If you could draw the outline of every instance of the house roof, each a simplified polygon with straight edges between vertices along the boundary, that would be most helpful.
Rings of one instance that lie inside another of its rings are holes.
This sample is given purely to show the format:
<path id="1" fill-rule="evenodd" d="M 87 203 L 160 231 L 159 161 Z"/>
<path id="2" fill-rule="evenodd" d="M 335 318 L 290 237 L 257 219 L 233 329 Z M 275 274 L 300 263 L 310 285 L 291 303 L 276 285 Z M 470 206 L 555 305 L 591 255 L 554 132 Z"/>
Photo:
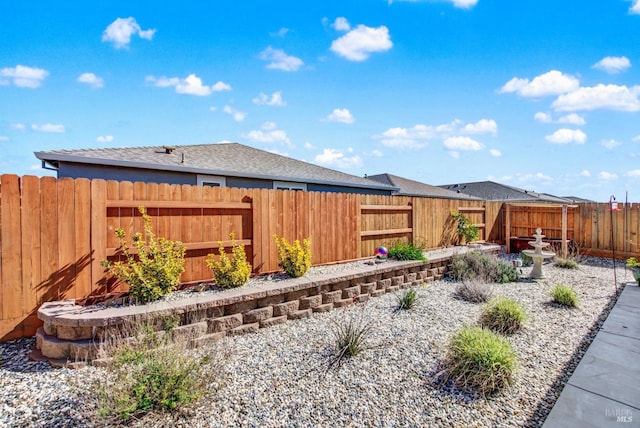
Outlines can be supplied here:
<path id="1" fill-rule="evenodd" d="M 572 201 L 564 198 L 544 193 L 539 193 L 518 188 L 490 181 L 483 181 L 481 182 L 475 182 L 440 185 L 441 188 L 453 191 L 457 191 L 481 198 L 486 200 L 510 202 L 542 202 L 571 203 Z"/>
<path id="2" fill-rule="evenodd" d="M 459 193 L 435 186 L 386 173 L 385 174 L 369 175 L 367 177 L 368 179 L 399 188 L 399 190 L 393 193 L 394 195 L 405 196 L 433 197 L 437 198 L 454 199 L 462 199 L 479 200 L 479 198 L 463 193 Z"/>
<path id="3" fill-rule="evenodd" d="M 298 182 L 393 191 L 398 189 L 391 186 L 284 156 L 261 150 L 237 143 L 219 143 L 213 144 L 194 145 L 106 148 L 44 151 L 34 153 L 37 158 L 57 168 L 61 162 L 101 165 L 215 175 Z"/>

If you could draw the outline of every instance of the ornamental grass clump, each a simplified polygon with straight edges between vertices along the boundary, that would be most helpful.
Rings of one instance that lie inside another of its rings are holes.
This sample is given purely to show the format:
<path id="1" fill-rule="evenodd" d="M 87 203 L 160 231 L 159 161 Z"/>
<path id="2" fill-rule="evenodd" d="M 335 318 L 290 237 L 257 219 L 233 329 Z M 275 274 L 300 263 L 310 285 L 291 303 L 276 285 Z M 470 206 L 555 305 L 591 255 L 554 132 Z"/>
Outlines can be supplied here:
<path id="1" fill-rule="evenodd" d="M 408 310 L 414 308 L 417 303 L 418 296 L 415 289 L 408 289 L 403 291 L 400 295 L 396 295 L 398 300 L 398 304 L 397 309 L 400 310 Z"/>
<path id="2" fill-rule="evenodd" d="M 301 277 L 311 268 L 311 241 L 308 237 L 301 242 L 297 240 L 290 244 L 284 237 L 280 238 L 276 235 L 274 235 L 278 256 L 278 266 L 282 268 L 287 275 L 293 278 Z"/>
<path id="3" fill-rule="evenodd" d="M 126 261 L 118 261 L 102 260 L 102 264 L 107 270 L 121 281 L 129 285 L 129 292 L 134 300 L 143 303 L 156 300 L 172 292 L 180 282 L 180 277 L 184 270 L 184 258 L 186 247 L 179 241 L 174 241 L 160 237 L 156 238 L 152 230 L 151 219 L 144 207 L 138 207 L 144 222 L 144 235 L 139 232 L 132 236 L 132 243 L 135 250 L 131 252 L 127 244 L 125 231 L 121 228 L 116 229 L 115 233 L 119 241 L 118 249 Z"/>
<path id="4" fill-rule="evenodd" d="M 234 233 L 230 233 L 232 247 L 231 258 L 226 254 L 222 241 L 219 242 L 219 251 L 220 255 L 217 261 L 213 254 L 209 254 L 206 263 L 213 273 L 215 282 L 218 287 L 225 288 L 235 288 L 243 286 L 249 281 L 251 272 L 251 264 L 247 261 L 244 247 L 236 242 Z"/>
<path id="5" fill-rule="evenodd" d="M 423 248 L 419 246 L 410 243 L 406 243 L 398 241 L 393 244 L 389 249 L 388 257 L 398 260 L 404 261 L 409 260 L 426 260 L 426 259 L 423 253 Z"/>
<path id="6" fill-rule="evenodd" d="M 345 309 L 343 317 L 337 320 L 331 318 L 331 330 L 335 345 L 335 352 L 330 362 L 329 367 L 336 366 L 340 366 L 345 359 L 356 356 L 370 347 L 368 342 L 372 333 L 373 322 L 364 317 L 362 313 L 358 314 L 350 313 Z"/>
<path id="7" fill-rule="evenodd" d="M 521 329 L 526 319 L 526 311 L 519 303 L 511 299 L 504 297 L 497 297 L 490 300 L 484 307 L 479 320 L 481 326 L 486 327 L 498 333 L 513 334 Z"/>
<path id="8" fill-rule="evenodd" d="M 448 345 L 447 356 L 445 362 L 444 381 L 451 381 L 462 388 L 472 390 L 484 396 L 494 393 L 512 384 L 517 363 L 517 356 L 511 344 L 503 337 L 485 328 L 472 326 L 462 328 L 451 340 Z"/>
<path id="9" fill-rule="evenodd" d="M 500 260 L 494 256 L 490 256 L 478 251 L 469 251 L 462 254 L 454 254 L 451 261 L 451 274 L 452 278 L 458 281 L 477 280 L 487 282 L 494 282 L 501 283 L 516 282 L 518 279 L 517 269 L 510 263 L 504 260 Z"/>
<path id="10" fill-rule="evenodd" d="M 171 412 L 199 400 L 220 387 L 225 375 L 225 365 L 230 353 L 223 347 L 209 348 L 205 351 L 197 350 L 188 351 L 184 344 L 171 341 L 169 331 L 154 331 L 150 324 L 139 324 L 131 336 L 119 333 L 106 339 L 99 356 L 106 362 L 105 375 L 98 378 L 90 387 L 98 402 L 99 414 L 107 426 L 118 425 L 151 413 Z"/>
<path id="11" fill-rule="evenodd" d="M 566 259 L 558 257 L 556 257 L 554 262 L 555 266 L 560 267 L 558 268 L 572 269 L 576 269 L 578 268 L 578 264 L 575 259 L 571 258 Z"/>
<path id="12" fill-rule="evenodd" d="M 491 285 L 481 281 L 475 280 L 469 280 L 460 283 L 457 285 L 455 295 L 459 298 L 468 302 L 475 303 L 480 303 L 485 302 L 492 298 L 493 294 L 493 288 Z"/>
<path id="13" fill-rule="evenodd" d="M 578 296 L 573 288 L 567 285 L 562 284 L 558 284 L 551 290 L 550 294 L 554 302 L 567 307 L 577 307 L 579 302 Z"/>

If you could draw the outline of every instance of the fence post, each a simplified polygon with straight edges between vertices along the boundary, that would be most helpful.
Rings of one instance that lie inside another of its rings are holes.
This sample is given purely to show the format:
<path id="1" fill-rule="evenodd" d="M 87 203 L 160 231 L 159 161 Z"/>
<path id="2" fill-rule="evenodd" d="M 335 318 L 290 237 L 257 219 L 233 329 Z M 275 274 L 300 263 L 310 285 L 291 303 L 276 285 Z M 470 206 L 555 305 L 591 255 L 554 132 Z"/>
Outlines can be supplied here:
<path id="1" fill-rule="evenodd" d="M 563 204 L 562 207 L 562 238 L 561 236 L 562 242 L 561 251 L 563 260 L 568 258 L 567 233 L 567 204 Z"/>
<path id="2" fill-rule="evenodd" d="M 510 219 L 511 209 L 510 204 L 505 204 L 505 237 L 506 253 L 509 254 L 511 253 L 510 248 L 510 230 L 511 226 L 510 222 L 511 218 Z"/>

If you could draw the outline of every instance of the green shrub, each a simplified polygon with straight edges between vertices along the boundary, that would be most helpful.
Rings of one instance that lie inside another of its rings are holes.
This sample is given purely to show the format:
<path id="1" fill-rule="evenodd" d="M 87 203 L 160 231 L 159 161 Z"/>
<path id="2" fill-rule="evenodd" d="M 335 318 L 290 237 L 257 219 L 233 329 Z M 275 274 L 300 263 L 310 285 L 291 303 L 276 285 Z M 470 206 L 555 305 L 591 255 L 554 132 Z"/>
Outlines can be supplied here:
<path id="1" fill-rule="evenodd" d="M 400 295 L 396 295 L 398 302 L 398 310 L 405 310 L 412 309 L 416 305 L 418 297 L 417 293 L 415 289 L 408 289 L 403 291 Z"/>
<path id="2" fill-rule="evenodd" d="M 460 387 L 473 390 L 483 395 L 491 394 L 512 384 L 517 362 L 517 356 L 510 343 L 504 338 L 486 329 L 474 326 L 461 329 L 451 340 L 448 346 L 446 362 L 445 381 L 452 381 Z"/>
<path id="3" fill-rule="evenodd" d="M 524 253 L 520 253 L 520 256 L 522 261 L 522 265 L 523 267 L 527 267 L 533 265 L 533 258 Z"/>
<path id="4" fill-rule="evenodd" d="M 497 260 L 495 282 L 502 283 L 516 282 L 518 280 L 518 276 L 517 269 L 513 265 L 513 264 L 504 260 Z"/>
<path id="5" fill-rule="evenodd" d="M 180 241 L 172 241 L 161 237 L 157 239 L 152 231 L 151 218 L 143 207 L 139 207 L 139 211 L 142 215 L 144 223 L 144 235 L 139 232 L 132 236 L 132 244 L 136 251 L 132 254 L 127 245 L 125 232 L 122 228 L 118 228 L 115 233 L 119 241 L 119 249 L 126 260 L 113 262 L 108 260 L 102 260 L 102 265 L 112 274 L 129 285 L 131 296 L 137 301 L 143 303 L 155 300 L 172 292 L 179 283 L 181 275 L 184 271 L 184 257 L 186 249 Z"/>
<path id="6" fill-rule="evenodd" d="M 426 259 L 423 253 L 423 248 L 413 245 L 415 244 L 406 243 L 398 241 L 393 244 L 389 249 L 388 257 L 398 260 L 426 260 Z"/>
<path id="7" fill-rule="evenodd" d="M 359 315 L 354 313 L 348 314 L 345 309 L 343 317 L 338 320 L 331 319 L 331 330 L 333 335 L 335 346 L 335 353 L 329 367 L 336 365 L 340 366 L 345 358 L 356 356 L 365 350 L 369 348 L 368 342 L 371 334 L 372 326 L 372 322 L 365 319 L 362 314 Z"/>
<path id="8" fill-rule="evenodd" d="M 481 281 L 475 280 L 468 280 L 458 284 L 456 288 L 456 295 L 463 300 L 474 303 L 480 303 L 488 301 L 493 296 L 493 288 L 491 285 Z"/>
<path id="9" fill-rule="evenodd" d="M 578 264 L 575 260 L 575 259 L 570 258 L 566 259 L 557 257 L 555 259 L 555 266 L 562 268 L 571 269 L 576 269 L 578 268 Z"/>
<path id="10" fill-rule="evenodd" d="M 251 272 L 251 265 L 246 259 L 246 254 L 243 246 L 236 243 L 235 236 L 232 232 L 230 236 L 232 243 L 232 254 L 230 259 L 227 255 L 222 242 L 219 242 L 219 251 L 220 255 L 218 261 L 213 254 L 209 254 L 206 263 L 213 273 L 216 285 L 222 288 L 232 288 L 241 287 L 249 281 Z"/>
<path id="11" fill-rule="evenodd" d="M 577 307 L 579 300 L 573 288 L 569 286 L 561 284 L 557 284 L 551 291 L 551 296 L 553 299 L 553 301 L 561 305 L 571 307 Z"/>
<path id="12" fill-rule="evenodd" d="M 451 216 L 457 223 L 457 231 L 459 238 L 464 238 L 464 242 L 468 243 L 478 239 L 480 235 L 478 226 L 474 224 L 464 215 L 460 213 L 451 212 Z"/>
<path id="13" fill-rule="evenodd" d="M 518 277 L 517 270 L 511 263 L 501 260 L 494 256 L 490 256 L 484 253 L 476 251 L 470 251 L 460 254 L 454 254 L 451 263 L 451 274 L 452 278 L 458 281 L 477 280 L 487 282 L 496 282 L 500 283 L 513 282 L 517 281 Z"/>
<path id="14" fill-rule="evenodd" d="M 92 386 L 92 390 L 96 393 L 101 417 L 126 421 L 150 412 L 161 412 L 170 411 L 196 401 L 203 397 L 218 385 L 223 376 L 225 363 L 229 354 L 221 349 L 207 349 L 207 352 L 186 351 L 185 345 L 168 341 L 169 334 L 161 335 L 148 325 L 141 325 L 133 339 L 126 340 L 122 337 L 108 339 L 109 344 L 102 349 L 101 357 L 107 357 L 106 375 L 99 378 Z"/>
<path id="15" fill-rule="evenodd" d="M 480 323 L 481 325 L 499 333 L 511 334 L 519 331 L 522 327 L 526 318 L 526 312 L 522 306 L 517 302 L 511 299 L 503 297 L 495 297 L 486 304 L 480 317 Z"/>
<path id="16" fill-rule="evenodd" d="M 311 242 L 310 238 L 304 239 L 302 243 L 298 240 L 295 240 L 293 244 L 289 243 L 284 237 L 280 238 L 276 235 L 274 235 L 278 254 L 278 265 L 291 277 L 295 278 L 303 276 L 311 267 Z"/>

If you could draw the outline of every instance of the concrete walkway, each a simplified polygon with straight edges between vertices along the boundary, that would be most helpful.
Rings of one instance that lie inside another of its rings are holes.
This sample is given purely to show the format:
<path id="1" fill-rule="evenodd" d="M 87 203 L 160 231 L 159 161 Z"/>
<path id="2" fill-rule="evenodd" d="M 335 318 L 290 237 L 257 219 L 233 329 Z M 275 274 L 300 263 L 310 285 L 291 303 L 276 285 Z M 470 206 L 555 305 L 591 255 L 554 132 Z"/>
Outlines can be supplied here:
<path id="1" fill-rule="evenodd" d="M 566 385 L 544 424 L 543 428 L 570 427 L 640 427 L 640 287 L 630 282 L 625 287 L 602 327 Z"/>

